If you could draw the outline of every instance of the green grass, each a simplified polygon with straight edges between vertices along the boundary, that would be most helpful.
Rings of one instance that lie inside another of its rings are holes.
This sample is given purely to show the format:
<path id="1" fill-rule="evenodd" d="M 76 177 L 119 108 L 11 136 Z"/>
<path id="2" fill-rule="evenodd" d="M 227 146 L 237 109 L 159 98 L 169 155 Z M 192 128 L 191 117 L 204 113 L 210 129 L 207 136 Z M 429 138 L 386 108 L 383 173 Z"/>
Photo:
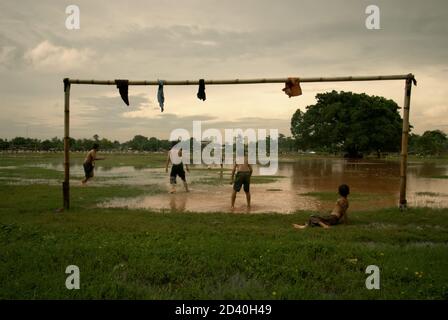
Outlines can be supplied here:
<path id="1" fill-rule="evenodd" d="M 106 160 L 99 161 L 98 164 L 106 168 L 110 167 L 125 166 L 133 166 L 138 169 L 141 168 L 159 168 L 164 167 L 166 161 L 167 155 L 166 153 L 136 154 L 114 153 L 113 154 L 103 153 L 99 151 L 97 156 L 106 158 Z M 43 164 L 62 165 L 64 160 L 64 156 L 63 153 L 28 153 L 8 154 L 0 154 L 0 166 L 26 166 Z M 70 160 L 71 164 L 81 165 L 87 153 L 71 152 L 70 155 Z"/>
<path id="2" fill-rule="evenodd" d="M 270 214 L 191 213 L 152 212 L 148 210 L 105 209 L 97 208 L 96 204 L 113 197 L 132 197 L 163 192 L 156 184 L 138 187 L 108 186 L 71 187 L 71 211 L 57 212 L 62 204 L 61 187 L 44 184 L 22 185 L 7 185 L 0 180 L 0 299 L 72 299 L 135 299 L 374 299 L 448 299 L 448 209 L 429 209 L 417 208 L 402 212 L 394 208 L 350 213 L 350 223 L 325 230 L 317 227 L 299 231 L 292 228 L 291 223 L 303 223 L 312 212 L 299 212 L 290 215 Z M 366 267 L 372 264 L 379 266 L 381 273 L 381 290 L 369 290 L 365 289 Z M 73 264 L 80 268 L 81 290 L 67 290 L 65 268 Z M 324 192 L 311 194 L 334 202 L 335 192 Z M 364 199 L 365 195 L 350 194 L 351 199 Z M 136 158 L 139 163 L 145 158 Z"/>
<path id="3" fill-rule="evenodd" d="M 38 183 L 42 183 L 42 180 L 48 180 L 48 182 L 63 181 L 63 153 L 20 153 L 18 154 L 0 154 L 0 176 L 4 182 L 17 182 L 34 180 Z M 97 166 L 100 166 L 106 170 L 116 167 L 127 166 L 131 166 L 136 169 L 155 168 L 160 168 L 164 167 L 166 159 L 166 154 L 160 153 L 154 153 L 152 154 L 101 154 L 98 156 L 105 156 L 106 160 L 97 162 Z M 72 165 L 82 165 L 85 155 L 81 153 L 71 153 L 70 160 Z M 125 178 L 124 175 L 119 177 L 99 177 L 95 179 L 98 181 L 105 181 Z M 83 177 L 83 173 L 75 175 L 71 169 L 70 179 L 81 180 Z M 60 166 L 52 168 L 50 166 Z"/>
<path id="4" fill-rule="evenodd" d="M 316 228 L 302 231 L 291 229 L 291 223 L 304 222 L 310 212 L 301 212 L 291 215 L 234 215 L 226 213 L 155 213 L 142 210 L 98 209 L 91 205 L 118 194 L 122 197 L 131 196 L 152 192 L 151 188 L 95 187 L 72 189 L 72 211 L 63 213 L 54 212 L 60 202 L 60 187 L 45 185 L 1 186 L 0 229 L 0 298 L 143 298 L 156 299 L 191 298 L 316 299 L 364 298 L 371 299 L 448 299 L 448 225 L 446 221 L 447 210 L 413 209 L 403 213 L 395 209 L 387 209 L 351 214 L 351 224 L 326 230 Z M 368 264 L 378 265 L 381 270 L 381 291 L 370 291 L 364 288 L 365 269 Z M 76 264 L 81 269 L 81 290 L 71 291 L 65 289 L 65 266 Z"/>
<path id="5" fill-rule="evenodd" d="M 430 178 L 443 179 L 448 179 L 448 175 L 441 175 L 437 176 L 433 176 Z"/>
<path id="6" fill-rule="evenodd" d="M 448 161 L 448 154 L 443 154 L 445 155 L 433 156 L 425 156 L 409 155 L 408 158 L 408 162 L 422 162 L 441 163 L 445 163 L 445 165 Z M 392 154 L 387 156 L 386 155 L 385 159 L 390 160 L 399 161 L 401 158 L 399 154 Z"/>
<path id="7" fill-rule="evenodd" d="M 23 166 L 13 169 L 0 169 L 0 177 L 11 178 L 34 179 L 63 179 L 63 174 L 59 171 L 51 169 L 44 168 L 38 167 L 30 167 Z"/>

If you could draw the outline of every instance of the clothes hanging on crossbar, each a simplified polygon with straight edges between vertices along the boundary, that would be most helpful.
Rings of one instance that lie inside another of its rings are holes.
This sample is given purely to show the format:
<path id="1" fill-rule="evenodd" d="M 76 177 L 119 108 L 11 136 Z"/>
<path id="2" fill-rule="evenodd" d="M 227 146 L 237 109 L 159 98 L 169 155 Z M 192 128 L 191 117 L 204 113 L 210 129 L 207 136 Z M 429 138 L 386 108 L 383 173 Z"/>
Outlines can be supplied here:
<path id="1" fill-rule="evenodd" d="M 288 78 L 286 82 L 285 83 L 285 88 L 281 89 L 289 96 L 290 99 L 293 96 L 298 96 L 302 95 L 302 91 L 300 86 L 300 82 L 299 78 Z"/>
<path id="2" fill-rule="evenodd" d="M 121 97 L 127 106 L 129 106 L 128 91 L 129 82 L 128 80 L 120 79 L 116 79 L 115 82 L 119 91 Z"/>
<path id="3" fill-rule="evenodd" d="M 163 80 L 159 80 L 158 83 L 158 91 L 157 96 L 158 102 L 162 113 L 164 110 L 164 101 L 165 101 L 163 88 L 164 84 L 164 82 Z"/>
<path id="4" fill-rule="evenodd" d="M 199 82 L 199 87 L 197 95 L 198 99 L 205 101 L 206 99 L 205 87 L 205 83 L 204 79 L 200 79 Z"/>

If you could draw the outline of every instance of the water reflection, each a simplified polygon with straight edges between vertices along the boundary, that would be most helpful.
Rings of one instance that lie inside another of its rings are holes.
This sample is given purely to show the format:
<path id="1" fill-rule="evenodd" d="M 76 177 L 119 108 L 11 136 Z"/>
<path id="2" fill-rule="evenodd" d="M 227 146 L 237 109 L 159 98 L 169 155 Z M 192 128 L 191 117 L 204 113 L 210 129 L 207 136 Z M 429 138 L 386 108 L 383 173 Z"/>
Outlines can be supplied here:
<path id="1" fill-rule="evenodd" d="M 351 209 L 360 209 L 396 206 L 398 202 L 398 196 L 400 181 L 399 175 L 400 165 L 399 161 L 366 160 L 328 159 L 301 159 L 290 162 L 280 162 L 277 176 L 284 177 L 270 183 L 252 185 L 253 212 L 292 212 L 296 210 L 330 210 L 332 205 L 332 201 L 322 201 L 305 194 L 312 192 L 327 193 L 327 200 L 333 193 L 336 200 L 337 185 L 347 183 L 352 189 Z M 223 171 L 217 166 L 210 170 L 201 166 L 192 166 L 192 172 L 186 176 L 193 187 L 192 193 L 183 195 L 182 193 L 171 196 L 167 194 L 129 199 L 115 199 L 104 204 L 106 206 L 166 209 L 176 211 L 228 211 L 231 187 L 228 182 L 230 177 L 230 166 L 225 166 Z M 408 166 L 407 192 L 408 204 L 416 206 L 448 207 L 448 180 L 435 178 L 448 175 L 448 162 L 419 162 L 411 161 Z M 143 165 L 133 166 L 111 166 L 104 162 L 98 162 L 95 171 L 95 178 L 91 183 L 97 185 L 134 185 L 161 184 L 168 190 L 168 177 L 163 168 L 149 168 Z M 81 162 L 71 164 L 71 175 L 81 178 L 84 174 Z M 47 164 L 37 166 L 60 171 L 62 178 L 63 164 L 52 162 Z M 237 201 L 241 206 L 240 211 L 244 211 L 244 194 L 239 194 Z M 259 175 L 258 169 L 255 165 L 255 175 Z M 23 183 L 22 179 L 13 183 Z"/>
<path id="2" fill-rule="evenodd" d="M 169 199 L 170 197 L 170 207 L 171 211 L 176 211 L 181 212 L 185 211 L 187 203 L 188 197 L 187 198 L 186 194 L 170 194 Z"/>
<path id="3" fill-rule="evenodd" d="M 296 187 L 300 187 L 308 189 L 312 191 L 327 191 L 334 190 L 337 185 L 344 183 L 350 185 L 352 189 L 364 192 L 397 193 L 399 185 L 399 163 L 394 162 L 352 161 L 341 159 L 315 159 L 311 160 L 302 160 L 292 164 L 285 163 L 280 165 L 279 170 L 280 175 L 290 176 L 292 185 Z"/>
<path id="4" fill-rule="evenodd" d="M 333 205 L 332 194 L 337 198 L 336 190 L 338 185 L 344 183 L 350 185 L 352 191 L 351 202 L 351 210 L 397 206 L 400 181 L 399 174 L 400 165 L 398 161 L 360 160 L 332 159 L 303 159 L 293 162 L 279 163 L 278 180 L 270 183 L 260 184 L 251 184 L 253 208 L 250 212 L 276 212 L 287 213 L 299 210 L 330 210 Z M 218 211 L 228 211 L 231 187 L 227 182 L 229 178 L 230 172 L 217 170 L 193 170 L 188 177 L 189 181 L 198 182 L 194 185 L 191 193 L 171 195 L 166 194 L 130 199 L 115 199 L 102 205 L 109 206 L 158 209 L 169 209 L 175 211 L 197 211 L 201 212 Z M 447 175 L 448 171 L 448 163 L 410 163 L 408 170 L 408 180 L 407 191 L 409 204 L 417 206 L 448 207 L 448 186 L 446 179 L 436 179 L 431 177 Z M 127 167 L 119 170 L 115 168 L 111 170 L 114 174 L 123 173 L 131 176 L 126 182 L 138 181 L 137 177 L 132 177 L 132 171 L 140 172 L 140 176 L 146 176 L 145 180 L 157 178 L 160 183 L 166 185 L 168 181 L 167 176 L 162 169 L 151 169 L 138 170 Z M 244 193 L 239 193 L 237 200 L 237 211 L 245 212 Z M 306 195 L 311 192 L 326 193 L 326 200 L 320 200 L 315 197 Z M 201 183 L 208 179 L 216 179 L 216 183 L 208 184 Z M 255 176 L 259 169 L 255 167 Z"/>

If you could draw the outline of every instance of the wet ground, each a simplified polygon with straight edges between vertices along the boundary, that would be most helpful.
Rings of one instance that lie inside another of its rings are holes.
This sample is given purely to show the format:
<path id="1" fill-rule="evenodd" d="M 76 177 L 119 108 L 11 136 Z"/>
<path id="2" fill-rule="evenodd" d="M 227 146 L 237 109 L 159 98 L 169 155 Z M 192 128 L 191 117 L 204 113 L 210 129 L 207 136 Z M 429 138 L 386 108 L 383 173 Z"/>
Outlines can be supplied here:
<path id="1" fill-rule="evenodd" d="M 250 212 L 255 213 L 267 212 L 290 213 L 299 210 L 330 211 L 337 197 L 336 188 L 342 183 L 348 184 L 352 190 L 349 198 L 351 210 L 362 210 L 398 206 L 399 180 L 399 161 L 371 160 L 350 160 L 334 158 L 303 158 L 294 160 L 285 160 L 279 163 L 279 170 L 275 176 L 260 176 L 256 166 L 251 184 L 252 204 Z M 103 207 L 121 207 L 166 210 L 205 212 L 227 212 L 230 208 L 230 196 L 232 189 L 230 182 L 230 168 L 226 167 L 221 171 L 219 167 L 192 166 L 187 176 L 191 192 L 185 193 L 179 180 L 176 194 L 169 194 L 169 177 L 163 168 L 159 168 L 163 161 L 155 162 L 151 155 L 140 157 L 114 157 L 106 161 L 98 161 L 94 178 L 87 187 L 118 186 L 136 186 L 148 191 L 147 195 L 134 198 L 124 198 L 119 195 L 100 204 Z M 407 200 L 410 206 L 448 207 L 448 161 L 427 159 L 423 161 L 409 161 L 408 168 Z M 24 160 L 15 165 L 16 159 L 4 161 L 0 167 L 0 183 L 13 184 L 28 184 L 32 183 L 60 185 L 63 174 L 63 167 L 59 156 L 39 162 Z M 78 187 L 83 176 L 82 158 L 71 163 L 71 186 Z M 247 212 L 244 191 L 237 195 L 235 212 Z"/>
<path id="2" fill-rule="evenodd" d="M 399 178 L 399 162 L 391 161 L 328 159 L 303 159 L 295 161 L 280 163 L 277 175 L 272 178 L 259 176 L 256 168 L 251 186 L 252 200 L 251 213 L 271 212 L 290 213 L 299 210 L 316 210 L 325 211 L 331 209 L 337 197 L 336 191 L 339 184 L 346 183 L 351 187 L 350 210 L 362 210 L 394 206 L 398 204 Z M 102 207 L 120 207 L 203 212 L 221 212 L 230 211 L 230 196 L 232 188 L 230 184 L 230 169 L 226 168 L 221 172 L 218 167 L 210 169 L 195 166 L 187 176 L 190 185 L 190 193 L 185 193 L 179 180 L 176 194 L 169 194 L 168 176 L 163 169 L 137 169 L 133 167 L 119 167 L 106 169 L 99 167 L 95 174 L 100 178 L 93 184 L 130 184 L 137 185 L 158 184 L 163 185 L 167 192 L 161 194 L 131 198 L 115 198 L 101 204 Z M 407 197 L 409 206 L 448 207 L 448 163 L 410 162 L 408 168 L 408 180 Z M 237 197 L 235 212 L 247 212 L 244 193 L 240 192 Z"/>

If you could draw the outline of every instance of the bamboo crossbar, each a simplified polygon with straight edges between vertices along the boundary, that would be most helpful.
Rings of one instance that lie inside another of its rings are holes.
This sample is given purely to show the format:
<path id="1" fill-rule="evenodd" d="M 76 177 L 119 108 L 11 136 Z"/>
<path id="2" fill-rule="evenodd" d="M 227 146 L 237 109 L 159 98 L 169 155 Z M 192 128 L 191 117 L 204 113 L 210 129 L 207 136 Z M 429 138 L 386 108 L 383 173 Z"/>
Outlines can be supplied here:
<path id="1" fill-rule="evenodd" d="M 414 79 L 414 74 L 406 74 L 404 75 L 391 75 L 369 76 L 356 76 L 334 77 L 323 77 L 299 78 L 301 82 L 333 82 L 356 81 L 373 81 L 396 80 Z M 287 78 L 261 78 L 259 79 L 238 79 L 216 80 L 205 80 L 204 83 L 208 85 L 244 84 L 276 83 L 283 83 L 287 81 Z M 97 80 L 75 79 L 68 79 L 70 84 L 79 84 L 102 85 L 116 85 L 115 80 Z M 163 85 L 199 85 L 199 80 L 163 80 Z M 130 80 L 128 84 L 131 85 L 157 85 L 159 84 L 158 80 L 146 81 L 134 81 Z"/>

